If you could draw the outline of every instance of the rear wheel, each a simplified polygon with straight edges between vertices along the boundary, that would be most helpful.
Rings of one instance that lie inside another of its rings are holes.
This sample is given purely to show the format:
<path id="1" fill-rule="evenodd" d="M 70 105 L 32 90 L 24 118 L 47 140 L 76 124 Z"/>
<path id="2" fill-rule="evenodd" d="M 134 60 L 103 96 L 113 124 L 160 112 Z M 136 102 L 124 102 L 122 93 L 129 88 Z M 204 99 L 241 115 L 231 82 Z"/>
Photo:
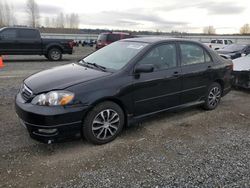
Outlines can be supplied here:
<path id="1" fill-rule="evenodd" d="M 83 134 L 86 139 L 90 142 L 96 144 L 104 144 L 109 142 L 115 139 L 122 130 L 122 129 L 124 125 L 124 114 L 122 109 L 116 104 L 112 102 L 107 101 L 99 104 L 90 111 L 87 116 L 84 122 L 83 129 Z"/>
<path id="2" fill-rule="evenodd" d="M 215 83 L 212 84 L 208 89 L 206 96 L 206 100 L 204 106 L 205 109 L 207 110 L 211 110 L 215 109 L 218 105 L 220 101 L 222 93 L 221 85 L 220 84 L 215 82 Z"/>
<path id="3" fill-rule="evenodd" d="M 60 49 L 57 48 L 53 48 L 49 50 L 47 55 L 49 60 L 54 61 L 58 61 L 62 59 L 62 53 Z"/>

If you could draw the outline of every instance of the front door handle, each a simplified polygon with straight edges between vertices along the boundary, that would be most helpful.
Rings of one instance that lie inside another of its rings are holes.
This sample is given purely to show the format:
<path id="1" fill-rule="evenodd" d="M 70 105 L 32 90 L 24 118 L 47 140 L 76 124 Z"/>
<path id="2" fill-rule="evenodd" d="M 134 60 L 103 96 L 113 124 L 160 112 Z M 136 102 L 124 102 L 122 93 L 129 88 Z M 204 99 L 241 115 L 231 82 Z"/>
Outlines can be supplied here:
<path id="1" fill-rule="evenodd" d="M 180 75 L 178 71 L 175 71 L 173 74 L 174 77 L 179 77 Z"/>

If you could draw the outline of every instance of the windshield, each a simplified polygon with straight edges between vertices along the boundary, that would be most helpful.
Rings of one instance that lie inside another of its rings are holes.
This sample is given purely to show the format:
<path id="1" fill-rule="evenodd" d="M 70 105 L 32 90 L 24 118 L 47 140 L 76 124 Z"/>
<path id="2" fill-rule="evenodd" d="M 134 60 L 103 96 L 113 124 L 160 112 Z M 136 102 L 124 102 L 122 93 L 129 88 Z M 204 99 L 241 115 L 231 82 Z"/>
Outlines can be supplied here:
<path id="1" fill-rule="evenodd" d="M 105 41 L 107 37 L 107 34 L 101 34 L 99 35 L 97 40 L 100 41 Z"/>
<path id="2" fill-rule="evenodd" d="M 82 60 L 85 62 L 99 65 L 109 69 L 118 70 L 122 68 L 134 57 L 146 46 L 147 46 L 147 43 L 132 42 L 122 41 L 124 42 L 118 41 L 120 42 L 115 42 L 91 54 Z"/>
<path id="3" fill-rule="evenodd" d="M 229 45 L 223 48 L 224 50 L 231 51 L 238 51 L 242 50 L 247 46 L 245 45 L 239 45 L 231 44 L 233 45 Z"/>

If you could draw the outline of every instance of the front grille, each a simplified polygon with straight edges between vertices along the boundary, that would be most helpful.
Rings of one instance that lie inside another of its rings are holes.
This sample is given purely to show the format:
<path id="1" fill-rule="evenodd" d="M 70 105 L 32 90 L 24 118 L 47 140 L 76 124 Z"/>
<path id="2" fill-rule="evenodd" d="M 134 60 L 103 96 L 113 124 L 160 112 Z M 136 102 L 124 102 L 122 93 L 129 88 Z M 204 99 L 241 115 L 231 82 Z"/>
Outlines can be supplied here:
<path id="1" fill-rule="evenodd" d="M 27 101 L 32 98 L 33 93 L 32 92 L 28 87 L 24 84 L 22 88 L 21 89 L 21 95 L 24 100 Z"/>

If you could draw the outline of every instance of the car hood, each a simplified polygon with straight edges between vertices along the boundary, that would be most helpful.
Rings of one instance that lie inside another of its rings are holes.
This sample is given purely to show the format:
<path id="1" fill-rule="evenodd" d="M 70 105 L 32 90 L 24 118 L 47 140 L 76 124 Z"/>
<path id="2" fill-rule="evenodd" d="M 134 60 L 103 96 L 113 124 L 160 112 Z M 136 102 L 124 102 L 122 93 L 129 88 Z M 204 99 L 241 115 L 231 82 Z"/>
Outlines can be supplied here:
<path id="1" fill-rule="evenodd" d="M 25 85 L 30 89 L 31 89 L 34 94 L 36 94 L 49 91 L 54 90 L 64 89 L 70 86 L 80 83 L 92 80 L 112 74 L 109 72 L 105 72 L 85 67 L 78 64 L 70 64 L 53 68 L 43 71 L 37 73 L 31 76 L 24 80 Z"/>
<path id="2" fill-rule="evenodd" d="M 216 51 L 216 52 L 220 54 L 231 54 L 240 53 L 240 51 L 230 51 L 221 49 Z"/>

